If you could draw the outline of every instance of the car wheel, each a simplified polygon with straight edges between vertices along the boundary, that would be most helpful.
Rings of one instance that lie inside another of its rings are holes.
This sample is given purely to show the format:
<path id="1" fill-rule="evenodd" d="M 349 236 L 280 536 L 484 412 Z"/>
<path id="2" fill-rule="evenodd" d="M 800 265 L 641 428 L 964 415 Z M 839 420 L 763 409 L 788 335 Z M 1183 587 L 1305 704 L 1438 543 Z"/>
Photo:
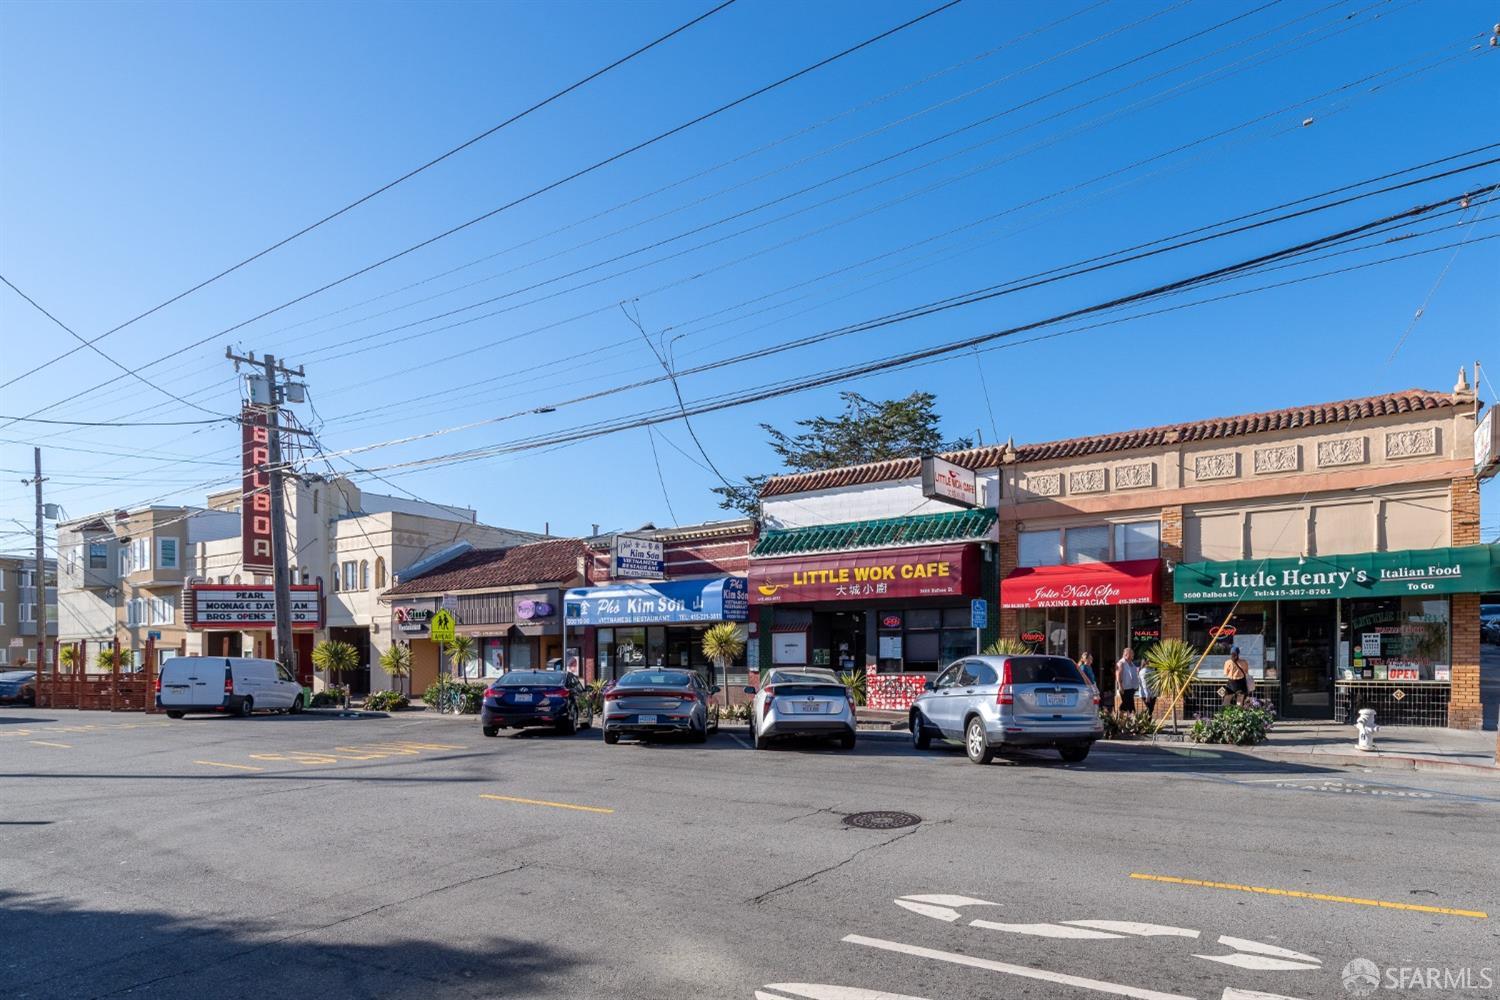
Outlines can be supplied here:
<path id="1" fill-rule="evenodd" d="M 1091 747 L 1090 743 L 1064 746 L 1058 748 L 1063 761 L 1070 763 L 1082 762 L 1089 754 Z"/>
<path id="2" fill-rule="evenodd" d="M 620 734 L 606 730 L 603 733 L 603 740 L 606 745 L 614 745 L 618 743 Z"/>
<path id="3" fill-rule="evenodd" d="M 762 736 L 758 729 L 752 727 L 752 745 L 755 750 L 769 750 L 769 742 L 766 738 Z"/>
<path id="4" fill-rule="evenodd" d="M 571 735 L 577 732 L 578 728 L 578 717 L 576 705 L 570 705 L 567 715 L 558 723 L 557 728 L 559 732 L 564 735 Z"/>
<path id="5" fill-rule="evenodd" d="M 588 729 L 592 728 L 594 719 L 594 712 L 591 706 L 590 706 L 580 726 L 583 729 Z"/>
<path id="6" fill-rule="evenodd" d="M 185 713 L 178 711 L 169 711 L 165 713 L 169 719 L 177 720 L 183 718 Z"/>
<path id="7" fill-rule="evenodd" d="M 702 727 L 694 726 L 689 730 L 689 740 L 694 743 L 706 743 L 708 736 L 708 724 L 706 714 Z"/>
<path id="8" fill-rule="evenodd" d="M 848 734 L 840 738 L 839 743 L 840 749 L 847 751 L 851 751 L 855 749 L 856 745 L 856 738 L 855 734 Z"/>
<path id="9" fill-rule="evenodd" d="M 965 745 L 966 752 L 971 762 L 978 764 L 988 764 L 994 759 L 995 751 L 989 744 L 982 720 L 978 717 L 974 717 L 969 720 L 966 728 Z"/>
<path id="10" fill-rule="evenodd" d="M 912 737 L 912 743 L 915 749 L 920 750 L 930 749 L 932 737 L 924 722 L 920 711 L 914 711 L 911 716 L 910 725 Z"/>
<path id="11" fill-rule="evenodd" d="M 303 697 L 300 693 L 295 698 L 289 710 L 290 714 L 299 714 L 303 712 L 304 708 L 304 702 Z"/>
<path id="12" fill-rule="evenodd" d="M 237 711 L 237 715 L 242 718 L 247 718 L 253 713 L 253 698 L 247 697 L 240 702 Z"/>
<path id="13" fill-rule="evenodd" d="M 481 728 L 485 737 L 498 737 L 499 731 L 499 727 L 485 726 Z"/>

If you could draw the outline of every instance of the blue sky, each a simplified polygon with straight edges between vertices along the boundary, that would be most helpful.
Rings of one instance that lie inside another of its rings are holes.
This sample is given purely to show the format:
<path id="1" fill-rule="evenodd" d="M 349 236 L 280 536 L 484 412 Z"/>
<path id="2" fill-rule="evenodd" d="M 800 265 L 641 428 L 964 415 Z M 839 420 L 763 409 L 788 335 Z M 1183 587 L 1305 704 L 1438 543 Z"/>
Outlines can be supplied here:
<path id="1" fill-rule="evenodd" d="M 119 371 L 85 350 L 0 390 L 0 413 L 107 422 L 206 419 L 238 409 L 226 344 L 305 363 L 314 405 L 295 408 L 333 453 L 556 405 L 556 409 L 333 459 L 385 470 L 367 488 L 474 506 L 488 523 L 563 533 L 724 517 L 709 489 L 717 483 L 679 421 L 660 426 L 653 439 L 638 428 L 571 445 L 428 467 L 403 464 L 598 423 L 616 424 L 675 402 L 665 383 L 555 405 L 661 372 L 621 302 L 686 365 L 740 353 L 1094 256 L 1495 141 L 1497 50 L 1486 46 L 1494 9 L 1482 3 L 1163 2 L 965 3 L 747 104 L 330 291 L 220 337 L 214 333 L 667 129 L 928 9 L 908 2 L 798 4 L 741 0 L 697 27 L 299 240 L 97 345 L 133 368 L 207 337 L 207 344 L 142 370 L 148 379 L 204 408 L 194 410 L 132 380 L 94 389 Z M 709 4 L 9 4 L 0 14 L 0 272 L 84 336 L 94 336 L 282 237 L 703 11 Z M 799 393 L 694 418 L 712 462 L 730 478 L 777 469 L 758 426 L 834 411 L 841 387 L 879 398 L 933 391 L 948 434 L 1035 441 L 1452 382 L 1457 370 L 1498 345 L 1495 291 L 1500 244 L 1490 240 L 1147 318 Z M 681 379 L 685 399 L 704 399 L 1038 319 L 1315 237 L 1500 178 L 1494 167 L 1004 298 Z M 233 479 L 238 437 L 228 425 L 112 428 L 0 425 L 0 549 L 23 548 L 32 499 L 19 481 L 41 443 L 54 498 L 72 515 L 143 501 L 194 502 Z M 1446 230 L 1171 299 L 1169 305 L 1500 232 L 1483 204 L 1401 233 Z M 6 289 L 0 289 L 0 382 L 54 357 L 75 343 Z M 1485 488 L 1485 538 L 1500 536 L 1500 490 Z"/>

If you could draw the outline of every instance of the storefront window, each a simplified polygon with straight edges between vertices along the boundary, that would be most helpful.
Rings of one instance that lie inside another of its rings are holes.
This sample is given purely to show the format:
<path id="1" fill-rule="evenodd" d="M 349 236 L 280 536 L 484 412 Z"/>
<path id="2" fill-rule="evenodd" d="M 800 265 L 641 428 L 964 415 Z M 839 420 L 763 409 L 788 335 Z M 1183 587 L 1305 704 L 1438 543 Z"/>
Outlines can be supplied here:
<path id="1" fill-rule="evenodd" d="M 1137 659 L 1143 658 L 1148 651 L 1162 639 L 1161 628 L 1161 609 L 1156 605 L 1129 606 L 1129 643 Z"/>
<path id="2" fill-rule="evenodd" d="M 509 647 L 509 665 L 511 670 L 529 670 L 535 667 L 533 653 L 533 640 L 526 638 L 512 638 Z"/>
<path id="3" fill-rule="evenodd" d="M 1159 521 L 1151 521 L 1133 522 L 1114 525 L 1114 559 L 1118 561 L 1152 559 L 1159 558 L 1159 540 L 1160 526 Z"/>
<path id="4" fill-rule="evenodd" d="M 1018 638 L 1029 646 L 1033 652 L 1040 652 L 1044 650 L 1046 639 L 1046 612 L 1040 609 L 1027 608 L 1019 611 L 1018 616 L 1019 633 Z"/>
<path id="5" fill-rule="evenodd" d="M 500 676 L 504 671 L 504 658 L 505 640 L 501 638 L 487 638 L 482 641 L 483 647 L 482 655 L 484 664 L 484 672 L 486 677 Z"/>
<path id="6" fill-rule="evenodd" d="M 1403 597 L 1345 602 L 1340 629 L 1339 676 L 1344 679 L 1389 680 L 1451 680 L 1450 653 L 1449 603 L 1446 598 Z"/>
<path id="7" fill-rule="evenodd" d="M 1069 564 L 1100 562 L 1108 561 L 1110 556 L 1110 528 L 1104 525 L 1096 526 L 1069 528 L 1065 533 L 1065 561 Z"/>
<path id="8" fill-rule="evenodd" d="M 666 629 L 662 627 L 647 628 L 647 664 L 653 666 L 664 666 L 668 665 L 666 658 L 667 652 Z"/>
<path id="9" fill-rule="evenodd" d="M 1018 564 L 1022 567 L 1032 567 L 1056 565 L 1061 561 L 1060 540 L 1060 531 L 1055 530 L 1021 531 L 1018 536 Z"/>
<path id="10" fill-rule="evenodd" d="M 1201 677 L 1223 677 L 1223 666 L 1231 649 L 1237 646 L 1255 678 L 1275 678 L 1277 674 L 1275 639 L 1276 635 L 1276 604 L 1272 602 L 1259 603 L 1245 602 L 1236 607 L 1227 603 L 1190 605 L 1185 613 L 1187 640 L 1198 651 L 1209 649 L 1198 671 Z"/>
<path id="11" fill-rule="evenodd" d="M 883 672 L 909 671 L 914 672 L 930 672 L 938 670 L 953 660 L 976 653 L 975 633 L 970 624 L 970 608 L 966 605 L 957 607 L 890 610 L 877 612 L 878 667 Z"/>

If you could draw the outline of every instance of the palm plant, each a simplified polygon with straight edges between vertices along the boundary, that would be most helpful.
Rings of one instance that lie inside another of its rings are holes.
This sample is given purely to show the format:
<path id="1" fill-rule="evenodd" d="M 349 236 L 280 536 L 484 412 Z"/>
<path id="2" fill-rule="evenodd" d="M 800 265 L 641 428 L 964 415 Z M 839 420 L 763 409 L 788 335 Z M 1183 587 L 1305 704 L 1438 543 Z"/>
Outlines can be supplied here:
<path id="1" fill-rule="evenodd" d="M 746 645 L 745 633 L 735 624 L 724 622 L 712 626 L 705 630 L 701 642 L 701 647 L 705 656 L 714 663 L 719 673 L 720 682 L 727 684 L 727 671 L 732 662 L 744 653 Z M 727 692 L 725 692 L 725 699 L 727 703 Z"/>
<path id="2" fill-rule="evenodd" d="M 121 666 L 124 658 L 122 653 L 113 646 L 104 646 L 96 653 L 95 663 L 101 672 L 113 672 Z"/>
<path id="3" fill-rule="evenodd" d="M 471 635 L 457 634 L 454 638 L 446 643 L 444 647 L 453 664 L 455 678 L 461 674 L 466 664 L 475 658 L 476 652 L 476 641 Z"/>
<path id="4" fill-rule="evenodd" d="M 405 679 L 409 678 L 412 668 L 412 661 L 409 643 L 403 642 L 395 642 L 379 657 L 379 665 L 389 676 Z"/>
<path id="5" fill-rule="evenodd" d="M 75 672 L 79 665 L 81 659 L 78 647 L 72 644 L 61 646 L 58 652 L 58 664 L 69 673 Z"/>
<path id="6" fill-rule="evenodd" d="M 327 640 L 314 647 L 312 654 L 312 660 L 315 667 L 328 673 L 330 684 L 337 684 L 340 676 L 356 669 L 359 665 L 359 652 L 352 644 L 336 640 Z"/>
<path id="7" fill-rule="evenodd" d="M 1178 639 L 1167 639 L 1154 644 L 1146 655 L 1144 663 L 1151 672 L 1151 678 L 1157 697 L 1168 696 L 1171 700 L 1174 734 L 1178 726 L 1178 714 L 1181 697 L 1196 673 L 1199 651 L 1185 641 Z"/>
<path id="8" fill-rule="evenodd" d="M 998 639 L 982 650 L 984 655 L 1000 656 L 1011 655 L 1025 655 L 1032 652 L 1031 647 L 1026 643 L 1018 639 L 1006 637 Z"/>

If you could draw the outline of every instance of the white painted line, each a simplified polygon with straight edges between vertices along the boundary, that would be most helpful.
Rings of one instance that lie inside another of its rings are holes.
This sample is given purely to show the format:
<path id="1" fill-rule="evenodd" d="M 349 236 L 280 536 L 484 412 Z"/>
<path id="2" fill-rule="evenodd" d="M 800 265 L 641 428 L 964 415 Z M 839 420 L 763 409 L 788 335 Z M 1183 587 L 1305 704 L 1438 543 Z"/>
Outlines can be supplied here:
<path id="1" fill-rule="evenodd" d="M 1226 987 L 1223 992 L 1221 1000 L 1300 1000 L 1296 998 L 1256 991 L 1246 990 L 1230 987 Z"/>
<path id="2" fill-rule="evenodd" d="M 1132 921 L 1104 920 L 1067 920 L 1060 923 L 1076 926 L 1140 936 L 1174 936 L 1197 939 L 1200 935 L 1199 930 Z"/>
<path id="3" fill-rule="evenodd" d="M 916 997 L 860 988 L 825 984 L 782 983 L 769 985 L 755 992 L 756 1000 L 789 1000 L 794 997 L 800 1000 L 924 1000 Z"/>
<path id="4" fill-rule="evenodd" d="M 743 747 L 749 750 L 751 745 L 737 735 L 732 733 L 728 734 L 730 738 Z"/>
<path id="5" fill-rule="evenodd" d="M 851 934 L 844 937 L 842 941 L 922 958 L 927 958 L 1012 975 L 1023 978 L 1055 983 L 1137 1000 L 1194 1000 L 1184 996 L 1039 969 L 891 941 Z"/>
<path id="6" fill-rule="evenodd" d="M 1091 940 L 1121 940 L 1125 935 L 1080 927 L 1045 923 L 1003 923 L 976 919 L 970 922 L 970 926 L 986 929 L 1049 938 Z"/>
<path id="7" fill-rule="evenodd" d="M 1276 946 L 1247 939 L 1229 936 L 1219 936 L 1218 943 L 1243 951 L 1283 958 L 1290 960 L 1320 964 L 1321 960 L 1316 957 Z"/>
<path id="8" fill-rule="evenodd" d="M 1237 953 L 1229 955 L 1219 956 L 1196 954 L 1194 957 L 1243 969 L 1261 971 L 1283 971 L 1316 970 L 1322 968 L 1320 963 L 1312 964 L 1259 955 Z"/>
<path id="9" fill-rule="evenodd" d="M 955 907 L 972 906 L 996 906 L 1000 904 L 968 896 L 951 894 L 916 894 L 895 899 L 896 905 L 916 913 L 948 922 L 955 922 L 960 915 Z"/>

